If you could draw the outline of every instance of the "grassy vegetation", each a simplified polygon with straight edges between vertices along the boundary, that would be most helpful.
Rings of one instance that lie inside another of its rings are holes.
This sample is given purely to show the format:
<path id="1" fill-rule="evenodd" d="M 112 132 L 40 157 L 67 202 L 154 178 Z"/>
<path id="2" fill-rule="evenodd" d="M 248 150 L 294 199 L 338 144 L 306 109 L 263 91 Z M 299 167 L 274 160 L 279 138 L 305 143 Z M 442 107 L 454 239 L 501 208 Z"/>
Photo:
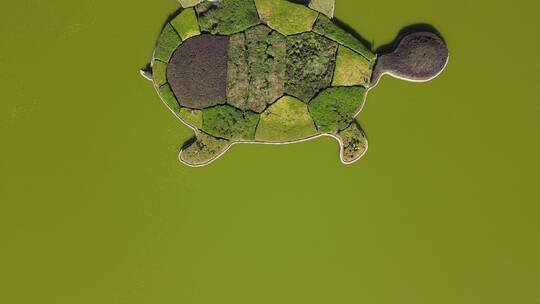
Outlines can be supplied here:
<path id="1" fill-rule="evenodd" d="M 258 25 L 249 29 L 244 33 L 232 35 L 229 43 L 227 79 L 227 99 L 228 103 L 240 109 L 253 111 L 259 113 L 263 111 L 267 105 L 273 102 L 283 95 L 284 89 L 285 67 L 285 37 L 264 25 Z"/>
<path id="2" fill-rule="evenodd" d="M 296 98 L 288 96 L 284 96 L 269 107 L 266 111 L 262 113 L 255 137 L 256 140 L 272 142 L 285 141 L 292 141 L 302 139 L 313 135 L 317 133 L 313 120 L 310 115 L 306 104 Z"/>
<path id="3" fill-rule="evenodd" d="M 152 68 L 152 75 L 155 83 L 159 86 L 163 85 L 163 84 L 167 83 L 166 72 L 167 64 L 161 61 L 157 60 L 155 60 L 153 65 Z"/>
<path id="4" fill-rule="evenodd" d="M 247 59 L 247 53 L 244 33 L 239 33 L 231 36 L 230 35 L 228 53 L 227 76 L 227 102 L 236 107 L 242 109 L 247 109 L 248 105 L 247 103 L 249 92 L 249 67 Z"/>
<path id="5" fill-rule="evenodd" d="M 181 108 L 179 115 L 183 120 L 192 126 L 196 128 L 201 129 L 202 127 L 203 118 L 202 111 L 194 109 L 185 108 Z"/>
<path id="6" fill-rule="evenodd" d="M 291 35 L 312 30 L 313 25 L 317 18 L 318 13 L 302 5 L 282 0 L 254 0 L 260 17 L 262 21 L 272 28 L 284 35 Z"/>
<path id="7" fill-rule="evenodd" d="M 343 148 L 342 157 L 345 162 L 351 162 L 356 160 L 362 156 L 366 152 L 367 146 L 367 140 L 364 134 L 356 122 L 352 122 L 350 126 L 338 133 L 337 135 L 341 140 L 343 144 Z"/>
<path id="8" fill-rule="evenodd" d="M 367 59 L 371 61 L 375 59 L 375 55 L 363 44 L 356 38 L 351 34 L 337 26 L 327 17 L 320 14 L 313 28 L 315 32 L 325 36 L 337 42 L 346 46 L 359 53 Z"/>
<path id="9" fill-rule="evenodd" d="M 228 103 L 240 109 L 249 110 L 259 113 L 263 111 L 267 105 L 273 102 L 283 95 L 284 91 L 285 66 L 285 37 L 264 25 L 259 25 L 249 29 L 244 33 L 235 34 L 230 38 L 228 57 L 228 87 L 227 91 Z"/>
<path id="10" fill-rule="evenodd" d="M 157 44 L 154 55 L 155 58 L 163 62 L 169 62 L 170 59 L 173 53 L 176 49 L 182 43 L 181 39 L 170 23 L 167 23 L 160 35 Z"/>
<path id="11" fill-rule="evenodd" d="M 200 34 L 199 26 L 195 12 L 193 8 L 188 8 L 183 10 L 180 14 L 171 21 L 171 24 L 178 33 L 183 41 L 189 38 Z"/>
<path id="12" fill-rule="evenodd" d="M 213 136 L 233 140 L 252 140 L 255 136 L 255 130 L 259 120 L 259 114 L 248 111 L 243 111 L 228 105 L 221 105 L 210 108 L 203 109 L 203 125 L 202 130 Z"/>
<path id="13" fill-rule="evenodd" d="M 179 0 L 181 6 L 185 8 L 194 6 L 199 3 L 203 1 L 204 0 Z"/>
<path id="14" fill-rule="evenodd" d="M 283 95 L 284 86 L 285 38 L 280 34 L 272 30 L 264 24 L 250 29 L 245 32 L 246 38 L 247 60 L 250 68 L 249 73 L 250 82 L 249 87 L 248 104 L 255 104 L 257 107 L 249 107 L 257 112 L 261 112 L 265 109 L 266 105 L 271 103 Z"/>
<path id="15" fill-rule="evenodd" d="M 312 32 L 309 32 L 287 37 L 286 75 L 285 92 L 298 98 L 307 103 L 322 89 L 330 86 L 334 69 L 336 53 L 338 48 L 338 44 Z"/>
<path id="16" fill-rule="evenodd" d="M 335 4 L 335 0 L 311 0 L 309 4 L 309 7 L 324 14 L 330 18 L 332 18 L 334 14 Z"/>
<path id="17" fill-rule="evenodd" d="M 319 130 L 322 132 L 330 133 L 342 130 L 348 127 L 353 120 L 355 115 L 359 109 L 361 105 L 365 91 L 364 87 L 332 87 L 323 91 L 309 103 L 309 110 Z"/>
<path id="18" fill-rule="evenodd" d="M 199 23 L 202 31 L 217 34 L 229 35 L 243 31 L 250 27 L 260 23 L 259 17 L 253 0 L 225 0 L 227 1 L 215 2 L 206 1 L 196 6 L 196 10 L 199 17 Z"/>
<path id="19" fill-rule="evenodd" d="M 182 151 L 181 158 L 183 161 L 191 165 L 202 165 L 214 159 L 218 156 L 230 146 L 230 142 L 226 140 L 213 137 L 203 132 L 197 132 L 196 137 L 196 141 L 188 147 Z"/>
<path id="20" fill-rule="evenodd" d="M 180 106 L 174 94 L 169 85 L 170 84 L 165 84 L 159 88 L 160 94 L 163 99 L 167 104 L 173 111 L 178 112 L 180 111 Z"/>
<path id="21" fill-rule="evenodd" d="M 371 66 L 371 62 L 364 57 L 344 46 L 339 46 L 338 52 L 332 85 L 335 86 L 345 86 L 368 85 L 370 80 L 372 68 Z"/>

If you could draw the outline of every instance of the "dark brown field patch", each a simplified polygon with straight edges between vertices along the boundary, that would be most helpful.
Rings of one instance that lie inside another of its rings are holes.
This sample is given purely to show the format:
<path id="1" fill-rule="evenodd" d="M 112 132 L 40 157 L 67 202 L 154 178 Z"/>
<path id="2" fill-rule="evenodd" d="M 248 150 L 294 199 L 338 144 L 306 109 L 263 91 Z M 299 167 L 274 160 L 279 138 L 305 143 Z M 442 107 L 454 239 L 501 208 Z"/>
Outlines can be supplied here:
<path id="1" fill-rule="evenodd" d="M 209 107 L 226 102 L 227 82 L 227 62 L 229 38 L 224 36 L 214 36 L 205 34 L 186 40 L 174 53 L 167 67 L 167 78 L 173 91 L 181 105 L 189 108 L 200 109 Z"/>
<path id="2" fill-rule="evenodd" d="M 383 55 L 378 59 L 373 76 L 373 81 L 376 82 L 384 72 L 389 72 L 396 76 L 402 77 L 407 79 L 421 81 L 429 80 L 439 74 L 444 68 L 447 62 L 449 54 L 446 46 L 443 40 L 435 34 L 427 32 L 420 32 L 406 35 L 401 39 L 393 52 Z"/>

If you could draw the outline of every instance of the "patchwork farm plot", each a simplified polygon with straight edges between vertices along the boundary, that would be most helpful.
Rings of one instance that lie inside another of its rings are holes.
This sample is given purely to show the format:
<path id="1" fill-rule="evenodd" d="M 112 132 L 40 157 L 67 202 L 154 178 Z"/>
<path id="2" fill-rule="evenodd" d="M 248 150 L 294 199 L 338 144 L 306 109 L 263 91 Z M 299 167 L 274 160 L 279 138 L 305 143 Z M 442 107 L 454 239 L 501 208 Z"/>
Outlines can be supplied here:
<path id="1" fill-rule="evenodd" d="M 404 43 L 402 53 L 388 54 L 383 64 L 376 69 L 377 56 L 352 34 L 333 23 L 334 0 L 313 0 L 306 6 L 283 0 L 221 0 L 217 1 L 179 0 L 183 8 L 180 13 L 164 26 L 158 39 L 151 63 L 151 71 L 144 71 L 143 75 L 152 80 L 162 100 L 177 117 L 195 131 L 195 138 L 180 154 L 180 160 L 191 166 L 200 166 L 208 164 L 220 156 L 234 143 L 267 143 L 282 144 L 307 140 L 324 135 L 335 137 L 340 144 L 342 162 L 351 163 L 362 157 L 367 149 L 367 139 L 355 119 L 362 108 L 367 92 L 383 74 L 397 75 L 403 78 L 410 74 L 416 77 L 412 80 L 426 80 L 444 68 L 448 56 L 444 44 L 437 36 L 425 44 L 421 38 L 430 35 L 411 36 L 412 45 Z M 423 57 L 426 52 L 435 57 L 420 65 L 420 73 L 415 60 Z M 375 68 L 376 77 L 371 77 Z"/>

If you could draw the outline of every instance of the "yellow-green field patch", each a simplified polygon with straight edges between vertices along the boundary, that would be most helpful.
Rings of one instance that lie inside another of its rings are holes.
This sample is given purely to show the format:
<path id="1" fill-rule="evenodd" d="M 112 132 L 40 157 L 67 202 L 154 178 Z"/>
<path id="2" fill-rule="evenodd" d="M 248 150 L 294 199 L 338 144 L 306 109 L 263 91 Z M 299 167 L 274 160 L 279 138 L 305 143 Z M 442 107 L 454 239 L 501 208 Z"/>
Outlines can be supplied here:
<path id="1" fill-rule="evenodd" d="M 194 6 L 203 1 L 204 0 L 179 0 L 181 6 L 185 8 Z"/>
<path id="2" fill-rule="evenodd" d="M 293 141 L 302 139 L 316 134 L 317 130 L 313 121 L 308 111 L 307 105 L 298 99 L 290 96 L 284 96 L 272 105 L 264 112 L 261 115 L 260 121 L 256 132 L 255 139 L 260 141 L 277 142 Z"/>
<path id="3" fill-rule="evenodd" d="M 309 7 L 324 14 L 325 15 L 330 18 L 333 18 L 334 14 L 335 6 L 335 0 L 311 0 L 309 4 Z"/>
<path id="4" fill-rule="evenodd" d="M 200 30 L 194 8 L 188 8 L 183 10 L 180 14 L 171 21 L 171 24 L 178 33 L 183 40 L 187 40 L 187 39 L 200 34 Z"/>
<path id="5" fill-rule="evenodd" d="M 182 118 L 185 122 L 194 127 L 200 129 L 202 128 L 203 118 L 202 111 L 194 109 L 184 108 L 182 108 L 179 113 L 180 118 Z"/>
<path id="6" fill-rule="evenodd" d="M 336 62 L 336 66 L 332 83 L 333 86 L 345 86 L 366 85 L 369 83 L 372 71 L 370 62 L 366 58 L 344 46 L 339 46 Z"/>
<path id="7" fill-rule="evenodd" d="M 309 31 L 311 30 L 318 16 L 317 12 L 305 6 L 282 0 L 254 0 L 261 20 L 273 29 L 284 35 L 291 35 Z"/>
<path id="8" fill-rule="evenodd" d="M 157 60 L 153 63 L 152 70 L 152 75 L 155 83 L 159 86 L 163 85 L 163 84 L 167 83 L 166 72 L 166 70 L 167 64 L 161 61 Z"/>

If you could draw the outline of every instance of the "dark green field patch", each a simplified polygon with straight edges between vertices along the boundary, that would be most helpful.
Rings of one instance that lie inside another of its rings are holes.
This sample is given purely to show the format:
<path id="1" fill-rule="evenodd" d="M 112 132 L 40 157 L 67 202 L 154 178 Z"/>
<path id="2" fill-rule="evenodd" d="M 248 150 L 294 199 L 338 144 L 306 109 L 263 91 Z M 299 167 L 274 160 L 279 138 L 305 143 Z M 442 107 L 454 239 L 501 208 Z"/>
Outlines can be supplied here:
<path id="1" fill-rule="evenodd" d="M 313 28 L 313 31 L 320 34 L 325 36 L 337 42 L 350 48 L 359 53 L 367 59 L 371 61 L 375 59 L 375 55 L 361 42 L 351 34 L 343 29 L 334 24 L 330 18 L 320 14 Z"/>
<path id="2" fill-rule="evenodd" d="M 155 58 L 163 62 L 169 62 L 170 59 L 173 53 L 176 49 L 182 42 L 180 37 L 171 25 L 171 24 L 167 23 L 162 31 L 158 40 L 154 55 Z"/>
<path id="3" fill-rule="evenodd" d="M 322 132 L 330 133 L 342 130 L 348 127 L 353 120 L 355 115 L 359 110 L 362 103 L 365 90 L 363 87 L 332 87 L 323 91 L 309 103 L 309 110 L 313 118 L 318 129 Z"/>
<path id="4" fill-rule="evenodd" d="M 229 35 L 243 31 L 250 27 L 260 23 L 259 17 L 253 0 L 225 0 L 227 1 L 215 2 L 216 3 L 206 1 L 196 6 L 196 11 L 199 17 L 199 24 L 202 31 L 215 34 Z"/>
<path id="5" fill-rule="evenodd" d="M 286 64 L 286 72 L 285 93 L 296 97 L 307 103 L 321 90 L 330 86 L 335 65 L 336 53 L 338 48 L 338 44 L 315 33 L 310 32 L 287 37 Z"/>
<path id="6" fill-rule="evenodd" d="M 166 102 L 170 109 L 174 110 L 173 111 L 178 113 L 180 110 L 180 106 L 174 94 L 169 85 L 170 84 L 165 84 L 159 88 L 160 94 L 164 101 Z"/>
<path id="7" fill-rule="evenodd" d="M 249 111 L 243 111 L 228 105 L 221 105 L 210 108 L 203 109 L 203 125 L 202 130 L 211 135 L 225 139 L 238 140 L 253 140 L 255 136 L 255 132 L 259 119 L 259 115 Z"/>

